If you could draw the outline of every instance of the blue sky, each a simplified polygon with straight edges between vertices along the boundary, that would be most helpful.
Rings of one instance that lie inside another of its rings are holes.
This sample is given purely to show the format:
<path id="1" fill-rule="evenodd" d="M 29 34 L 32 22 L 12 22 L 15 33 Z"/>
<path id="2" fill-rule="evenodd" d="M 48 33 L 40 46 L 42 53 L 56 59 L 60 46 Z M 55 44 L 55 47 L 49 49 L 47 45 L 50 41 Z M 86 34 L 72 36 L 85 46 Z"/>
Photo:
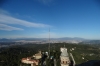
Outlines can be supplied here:
<path id="1" fill-rule="evenodd" d="M 50 27 L 51 34 L 50 32 L 52 38 L 67 37 L 79 37 L 89 39 L 100 39 L 100 1 L 98 0 L 5 0 L 1 0 L 0 5 L 0 38 L 47 38 L 49 34 L 48 32 Z"/>

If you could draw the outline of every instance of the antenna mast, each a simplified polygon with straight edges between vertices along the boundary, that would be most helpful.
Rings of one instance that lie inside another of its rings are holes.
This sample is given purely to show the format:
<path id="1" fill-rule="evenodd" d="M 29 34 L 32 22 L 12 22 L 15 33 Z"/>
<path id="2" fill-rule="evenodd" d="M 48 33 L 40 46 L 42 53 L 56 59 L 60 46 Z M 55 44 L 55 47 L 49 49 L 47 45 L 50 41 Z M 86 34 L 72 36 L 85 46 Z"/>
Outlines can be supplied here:
<path id="1" fill-rule="evenodd" d="M 65 49 L 65 45 L 64 43 L 64 47 Z"/>
<path id="2" fill-rule="evenodd" d="M 50 55 L 50 27 L 49 29 L 49 57 Z"/>

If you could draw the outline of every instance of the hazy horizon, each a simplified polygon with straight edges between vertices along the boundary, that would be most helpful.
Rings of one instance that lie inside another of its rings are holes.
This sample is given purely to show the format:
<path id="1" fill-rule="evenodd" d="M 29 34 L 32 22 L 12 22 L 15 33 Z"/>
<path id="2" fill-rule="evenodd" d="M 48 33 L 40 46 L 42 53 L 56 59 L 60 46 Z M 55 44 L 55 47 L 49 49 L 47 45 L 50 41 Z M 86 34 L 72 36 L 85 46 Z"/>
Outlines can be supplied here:
<path id="1" fill-rule="evenodd" d="M 100 1 L 98 0 L 4 0 L 5 1 L 1 0 L 3 2 L 0 2 L 0 38 L 48 38 L 49 34 L 49 27 L 50 29 L 50 37 L 53 38 L 71 37 L 76 37 L 88 39 L 96 39 L 100 40 L 100 5 Z"/>

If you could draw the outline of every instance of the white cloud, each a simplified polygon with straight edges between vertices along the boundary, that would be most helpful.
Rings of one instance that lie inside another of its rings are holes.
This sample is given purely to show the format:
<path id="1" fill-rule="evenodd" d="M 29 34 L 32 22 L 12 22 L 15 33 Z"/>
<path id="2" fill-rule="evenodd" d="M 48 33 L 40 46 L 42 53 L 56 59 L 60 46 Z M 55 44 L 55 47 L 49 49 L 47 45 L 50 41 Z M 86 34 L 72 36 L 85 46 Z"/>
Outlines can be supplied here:
<path id="1" fill-rule="evenodd" d="M 46 5 L 47 4 L 51 3 L 53 0 L 39 0 L 37 1 L 41 2 Z"/>
<path id="2" fill-rule="evenodd" d="M 23 30 L 23 29 L 10 26 L 4 24 L 0 24 L 0 30 L 12 31 L 13 30 Z"/>
<path id="3" fill-rule="evenodd" d="M 9 29 L 6 28 L 6 29 L 2 27 L 3 28 L 0 28 L 1 31 L 1 29 L 5 30 L 10 30 L 10 27 L 12 31 L 12 28 L 14 30 L 15 27 L 15 29 L 16 31 L 17 29 L 20 30 L 22 28 L 16 28 L 17 27 L 7 26 L 10 24 L 21 25 L 22 26 L 29 27 L 42 28 L 46 27 L 50 27 L 52 26 L 40 23 L 36 23 L 28 21 L 15 18 L 11 16 L 9 16 L 9 13 L 7 11 L 0 9 L 0 23 L 2 26 L 9 27 Z"/>
<path id="4" fill-rule="evenodd" d="M 37 37 L 38 38 L 49 38 L 49 32 L 45 32 L 45 33 L 38 34 Z M 57 33 L 51 32 L 50 33 L 50 38 L 59 38 L 60 37 Z"/>
<path id="5" fill-rule="evenodd" d="M 48 25 L 39 23 L 35 23 L 23 20 L 19 19 L 9 16 L 2 14 L 0 14 L 0 23 L 7 24 L 16 24 L 21 25 L 27 27 L 39 27 L 37 28 L 41 27 L 39 28 L 44 27 L 51 27 Z"/>
<path id="6" fill-rule="evenodd" d="M 2 38 L 49 38 L 49 33 L 47 32 L 43 33 L 41 33 L 33 34 L 25 35 L 27 34 L 22 34 L 20 35 L 21 34 L 13 35 L 8 35 L 0 36 Z M 50 33 L 50 38 L 60 38 L 61 36 L 60 37 L 57 33 L 51 32 Z"/>
<path id="7" fill-rule="evenodd" d="M 10 13 L 2 9 L 0 9 L 0 14 L 7 14 L 5 15 L 9 14 L 10 14 Z"/>

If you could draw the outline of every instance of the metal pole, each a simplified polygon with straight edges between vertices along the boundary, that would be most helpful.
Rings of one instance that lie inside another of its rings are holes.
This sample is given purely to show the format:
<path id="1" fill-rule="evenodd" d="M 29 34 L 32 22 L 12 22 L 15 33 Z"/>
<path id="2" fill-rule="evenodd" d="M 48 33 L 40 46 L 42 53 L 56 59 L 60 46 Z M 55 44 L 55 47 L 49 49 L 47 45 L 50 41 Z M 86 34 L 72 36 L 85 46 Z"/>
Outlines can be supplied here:
<path id="1" fill-rule="evenodd" d="M 50 27 L 49 29 L 49 57 L 50 55 Z"/>

